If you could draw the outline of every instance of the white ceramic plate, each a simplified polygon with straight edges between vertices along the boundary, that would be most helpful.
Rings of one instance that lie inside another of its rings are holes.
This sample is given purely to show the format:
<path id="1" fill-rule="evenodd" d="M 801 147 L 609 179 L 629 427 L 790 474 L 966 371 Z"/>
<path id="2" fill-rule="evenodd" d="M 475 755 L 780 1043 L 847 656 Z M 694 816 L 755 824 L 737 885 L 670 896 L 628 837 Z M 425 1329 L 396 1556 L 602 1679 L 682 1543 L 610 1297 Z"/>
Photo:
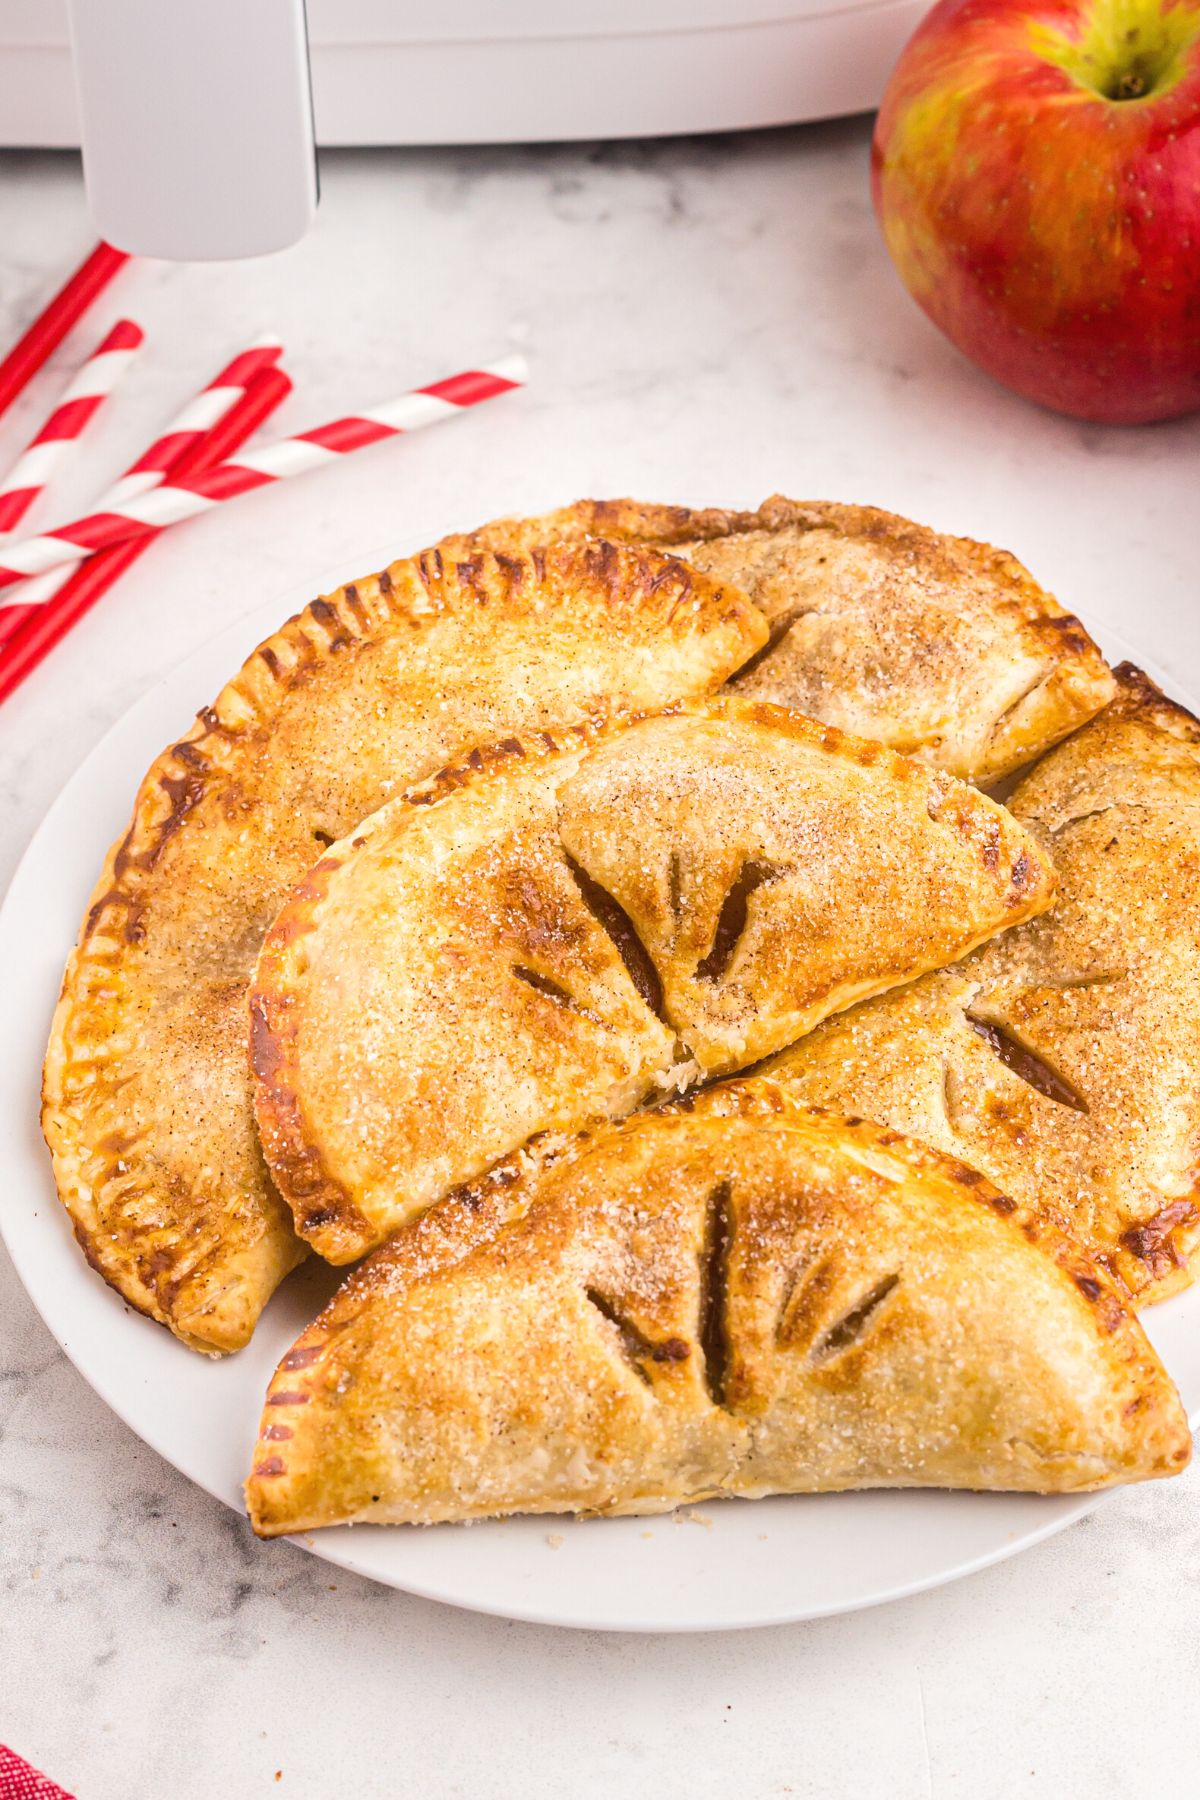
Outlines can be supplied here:
<path id="1" fill-rule="evenodd" d="M 264 1392 L 280 1355 L 336 1286 L 336 1271 L 309 1264 L 286 1282 L 264 1315 L 250 1348 L 218 1363 L 184 1350 L 166 1331 L 133 1312 L 84 1264 L 57 1199 L 38 1125 L 40 1063 L 62 969 L 107 846 L 124 827 L 137 784 L 153 757 L 216 692 L 246 654 L 302 601 L 262 608 L 179 666 L 121 720 L 78 770 L 44 820 L 13 882 L 0 917 L 0 992 L 4 997 L 4 1030 L 0 1053 L 0 1125 L 6 1152 L 0 1223 L 11 1256 L 36 1307 L 68 1356 L 106 1402 L 144 1441 L 191 1479 L 238 1511 Z M 875 1604 L 968 1574 L 1038 1541 L 1091 1510 L 1098 1498 L 880 1492 L 707 1504 L 676 1519 L 587 1521 L 532 1519 L 431 1529 L 342 1527 L 297 1540 L 331 1563 L 414 1593 L 504 1616 L 579 1627 L 657 1631 L 731 1628 L 805 1619 Z M 1147 1314 L 1147 1327 L 1192 1410 L 1200 1408 L 1200 1291 L 1198 1287 Z M 1123 644 L 1108 641 L 1109 655 L 1138 657 Z"/>

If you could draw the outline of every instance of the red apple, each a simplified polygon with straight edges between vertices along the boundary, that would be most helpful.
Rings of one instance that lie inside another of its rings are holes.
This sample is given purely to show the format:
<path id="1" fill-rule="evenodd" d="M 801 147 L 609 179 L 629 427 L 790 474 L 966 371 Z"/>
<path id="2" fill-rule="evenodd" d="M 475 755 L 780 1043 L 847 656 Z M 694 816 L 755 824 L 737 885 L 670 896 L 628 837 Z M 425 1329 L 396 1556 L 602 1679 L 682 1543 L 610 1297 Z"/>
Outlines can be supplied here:
<path id="1" fill-rule="evenodd" d="M 884 96 L 873 143 L 873 195 L 890 253 L 909 291 L 946 335 L 989 374 L 1036 402 L 1088 420 L 1129 423 L 1163 419 L 1200 407 L 1200 0 L 940 0 L 904 50 Z"/>

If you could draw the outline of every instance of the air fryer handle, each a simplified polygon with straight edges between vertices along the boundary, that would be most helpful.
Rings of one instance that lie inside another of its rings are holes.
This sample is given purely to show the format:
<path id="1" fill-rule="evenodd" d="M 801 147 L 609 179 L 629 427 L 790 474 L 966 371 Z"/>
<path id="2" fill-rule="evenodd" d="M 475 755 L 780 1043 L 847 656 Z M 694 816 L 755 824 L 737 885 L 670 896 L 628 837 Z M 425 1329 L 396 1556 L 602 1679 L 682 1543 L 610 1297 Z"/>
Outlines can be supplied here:
<path id="1" fill-rule="evenodd" d="M 86 183 L 93 220 L 104 239 L 136 254 L 179 260 L 247 257 L 279 249 L 300 238 L 310 225 L 318 198 L 304 0 L 69 0 Z"/>

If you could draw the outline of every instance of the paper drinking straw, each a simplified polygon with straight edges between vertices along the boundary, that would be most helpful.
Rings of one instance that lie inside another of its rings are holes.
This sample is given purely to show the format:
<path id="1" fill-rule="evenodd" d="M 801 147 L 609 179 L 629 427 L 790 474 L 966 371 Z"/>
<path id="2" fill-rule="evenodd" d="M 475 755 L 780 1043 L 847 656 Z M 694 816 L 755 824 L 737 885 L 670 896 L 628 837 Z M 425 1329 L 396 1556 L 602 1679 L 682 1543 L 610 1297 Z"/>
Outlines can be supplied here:
<path id="1" fill-rule="evenodd" d="M 192 398 L 168 428 L 101 498 L 99 509 L 117 508 L 160 484 L 170 470 L 206 436 L 264 369 L 274 365 L 283 351 L 278 337 L 265 335 L 235 357 L 199 394 Z M 9 596 L 10 604 L 0 610 L 0 647 L 27 621 L 33 608 L 43 605 L 59 592 L 80 565 L 77 560 L 25 582 Z"/>
<path id="2" fill-rule="evenodd" d="M 107 398 L 126 375 L 145 338 L 139 325 L 124 319 L 116 324 L 71 380 L 55 407 L 0 485 L 0 533 L 11 532 L 79 446 L 81 438 Z"/>
<path id="3" fill-rule="evenodd" d="M 0 703 L 9 696 L 154 540 L 150 536 L 123 542 L 86 560 L 59 594 L 37 609 L 13 639 L 0 650 Z M 176 472 L 193 476 L 233 455 L 291 392 L 291 381 L 280 369 L 267 368 L 254 380 L 234 407 L 220 420 L 206 437 L 181 459 Z"/>
<path id="4" fill-rule="evenodd" d="M 101 242 L 41 312 L 18 342 L 0 362 L 0 414 L 6 411 L 77 321 L 129 259 L 128 254 Z"/>
<path id="5" fill-rule="evenodd" d="M 527 375 L 523 358 L 514 357 L 489 366 L 472 369 L 404 395 L 379 407 L 267 445 L 195 476 L 173 478 L 119 509 L 94 513 L 45 535 L 0 546 L 0 588 L 131 538 L 150 535 L 261 486 L 307 472 L 367 446 L 447 419 L 466 409 L 522 385 Z M 0 595 L 0 608 L 9 602 Z"/>

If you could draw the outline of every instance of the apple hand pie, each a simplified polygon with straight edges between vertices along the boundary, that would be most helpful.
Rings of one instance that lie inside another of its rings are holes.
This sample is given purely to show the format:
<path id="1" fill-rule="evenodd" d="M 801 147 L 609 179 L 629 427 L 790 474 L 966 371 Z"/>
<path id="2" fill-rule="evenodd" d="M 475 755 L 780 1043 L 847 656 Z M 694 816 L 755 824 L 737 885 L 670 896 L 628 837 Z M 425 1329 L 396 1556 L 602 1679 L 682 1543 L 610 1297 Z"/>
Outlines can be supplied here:
<path id="1" fill-rule="evenodd" d="M 772 1076 L 810 1104 L 866 1115 L 960 1157 L 1029 1206 L 1044 1200 L 1067 1218 L 1073 1231 L 1140 1302 L 1158 1299 L 1189 1283 L 1200 1229 L 1200 723 L 1164 697 L 1138 670 L 1118 669 L 1119 696 L 1097 719 L 1037 765 L 1011 797 L 1012 812 L 1053 855 L 1060 889 L 1054 910 L 979 950 L 964 962 L 829 1022 L 777 1061 Z"/>
<path id="2" fill-rule="evenodd" d="M 1105 1275 L 1067 1238 L 954 1162 L 878 1128 L 807 1113 L 762 1081 L 723 1091 L 717 1112 L 651 1112 L 573 1139 L 550 1140 L 401 1232 L 354 1274 L 283 1359 L 268 1392 L 247 1498 L 253 1529 L 264 1537 L 352 1521 L 427 1523 L 528 1512 L 655 1513 L 711 1497 L 920 1486 L 1072 1493 L 1176 1472 L 1188 1462 L 1191 1439 L 1179 1400 L 1135 1318 Z"/>
<path id="3" fill-rule="evenodd" d="M 347 1262 L 532 1136 L 625 1115 L 646 1099 L 749 1064 L 798 1037 L 835 1010 L 953 960 L 970 946 L 1048 906 L 1054 889 L 1049 861 L 1003 808 L 945 773 L 782 709 L 725 696 L 635 721 L 509 739 L 471 753 L 362 823 L 301 881 L 266 937 L 251 990 L 251 1037 L 261 1149 L 300 1232 L 330 1262 Z"/>
<path id="4" fill-rule="evenodd" d="M 1089 718 L 1110 699 L 1114 687 L 1103 657 L 1077 618 L 1064 612 L 1013 556 L 968 539 L 945 536 L 876 508 L 795 501 L 776 496 L 751 513 L 585 500 L 539 519 L 499 521 L 458 542 L 464 553 L 479 543 L 510 550 L 541 542 L 592 536 L 654 543 L 749 594 L 771 622 L 770 641 L 731 681 L 736 693 L 792 707 L 858 735 L 875 738 L 981 784 L 991 783 L 1027 763 Z"/>
<path id="5" fill-rule="evenodd" d="M 745 597 L 647 548 L 578 543 L 520 557 L 450 559 L 434 550 L 318 600 L 259 648 L 193 728 L 156 761 L 140 787 L 130 828 L 109 856 L 67 971 L 46 1061 L 44 1123 L 60 1192 L 88 1258 L 125 1299 L 198 1349 L 218 1353 L 243 1345 L 276 1284 L 305 1252 L 266 1173 L 254 1129 L 245 1041 L 246 987 L 263 934 L 289 891 L 322 850 L 386 800 L 476 740 L 589 718 L 610 709 L 648 709 L 711 690 L 766 641 L 766 624 Z"/>

